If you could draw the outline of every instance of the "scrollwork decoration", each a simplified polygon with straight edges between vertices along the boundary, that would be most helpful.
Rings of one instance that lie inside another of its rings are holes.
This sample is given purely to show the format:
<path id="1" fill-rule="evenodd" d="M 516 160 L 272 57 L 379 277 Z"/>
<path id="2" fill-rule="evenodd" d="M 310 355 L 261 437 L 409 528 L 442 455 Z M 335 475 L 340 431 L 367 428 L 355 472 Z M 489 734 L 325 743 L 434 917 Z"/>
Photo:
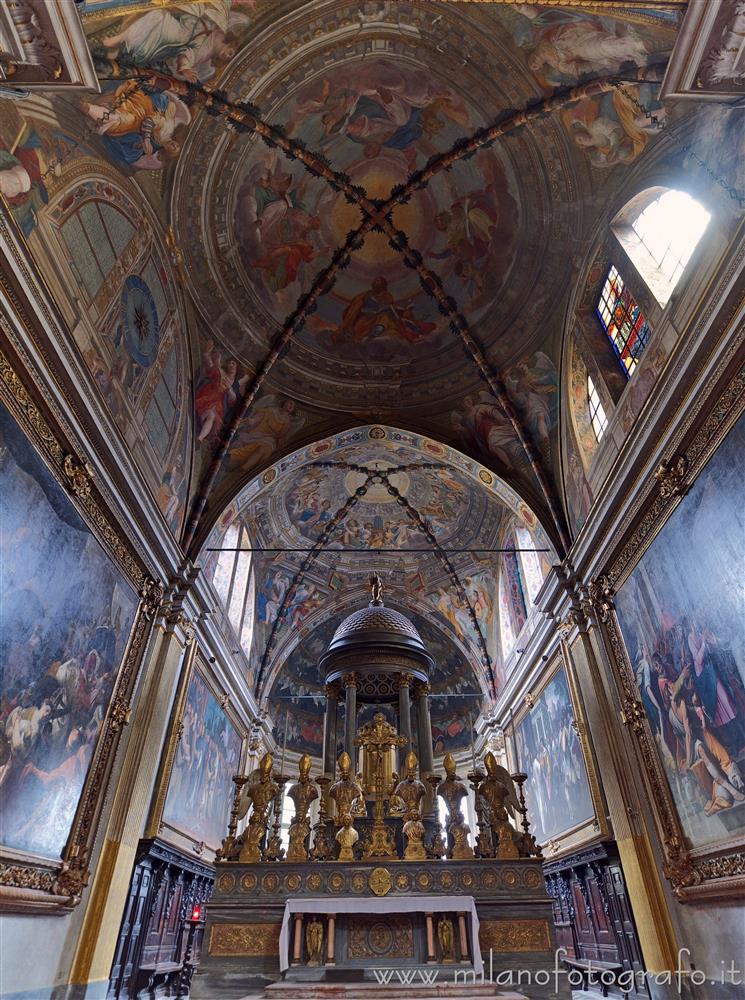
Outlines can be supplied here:
<path id="1" fill-rule="evenodd" d="M 659 486 L 660 496 L 665 499 L 677 496 L 684 496 L 690 487 L 686 484 L 686 478 L 689 466 L 686 456 L 681 454 L 673 458 L 661 461 L 654 474 Z"/>

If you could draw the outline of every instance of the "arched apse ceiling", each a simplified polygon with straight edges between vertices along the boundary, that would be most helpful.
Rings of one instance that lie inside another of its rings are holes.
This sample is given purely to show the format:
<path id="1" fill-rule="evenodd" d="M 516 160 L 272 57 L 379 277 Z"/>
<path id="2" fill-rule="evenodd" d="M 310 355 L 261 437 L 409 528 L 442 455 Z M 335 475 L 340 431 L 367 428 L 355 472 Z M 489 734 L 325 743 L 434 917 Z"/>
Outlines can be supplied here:
<path id="1" fill-rule="evenodd" d="M 250 683 L 259 702 L 268 703 L 293 687 L 292 677 L 307 691 L 308 703 L 294 706 L 303 715 L 320 688 L 321 679 L 314 671 L 329 626 L 369 602 L 368 575 L 374 569 L 382 575 L 386 603 L 429 624 L 442 660 L 463 674 L 465 687 L 485 705 L 493 703 L 503 680 L 498 641 L 497 581 L 500 539 L 511 520 L 529 530 L 546 571 L 555 557 L 550 541 L 531 508 L 510 487 L 482 465 L 436 441 L 395 428 L 367 424 L 303 447 L 253 479 L 225 510 L 204 545 L 200 560 L 210 579 L 227 531 L 238 520 L 246 525 L 254 546 L 255 610 Z"/>
<path id="2" fill-rule="evenodd" d="M 38 95 L 0 108 L 0 125 L 11 204 L 34 252 L 44 239 L 44 208 L 98 162 L 118 170 L 133 195 L 148 199 L 184 294 L 182 329 L 192 356 L 193 461 L 180 454 L 170 460 L 163 502 L 187 552 L 196 554 L 219 512 L 253 476 L 307 443 L 367 422 L 387 423 L 448 443 L 510 482 L 540 516 L 559 552 L 571 541 L 560 498 L 558 439 L 560 342 L 568 291 L 599 219 L 649 145 L 661 142 L 655 123 L 685 111 L 657 103 L 659 82 L 677 35 L 685 3 L 488 3 L 313 0 L 157 0 L 86 0 L 78 6 L 103 92 L 88 96 Z M 113 347 L 96 373 L 105 405 L 127 391 Z M 710 154 L 691 129 L 690 139 L 703 162 Z M 12 188 L 22 170 L 27 191 Z"/>

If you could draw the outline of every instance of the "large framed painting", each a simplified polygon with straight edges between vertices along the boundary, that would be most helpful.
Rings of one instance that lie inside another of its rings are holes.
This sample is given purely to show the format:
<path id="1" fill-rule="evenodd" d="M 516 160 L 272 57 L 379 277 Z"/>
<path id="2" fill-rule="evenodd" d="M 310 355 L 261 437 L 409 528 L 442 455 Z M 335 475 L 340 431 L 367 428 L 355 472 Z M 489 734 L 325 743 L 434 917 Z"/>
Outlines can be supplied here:
<path id="1" fill-rule="evenodd" d="M 741 373 L 712 411 L 712 415 L 682 451 L 659 467 L 648 505 L 609 571 L 590 587 L 599 618 L 604 621 L 615 660 L 623 699 L 623 719 L 635 734 L 666 858 L 666 873 L 681 899 L 738 894 L 745 888 L 745 568 L 745 415 L 741 412 L 745 395 L 745 376 Z"/>
<path id="2" fill-rule="evenodd" d="M 197 854 L 216 852 L 227 832 L 235 788 L 232 778 L 240 769 L 244 742 L 238 717 L 231 712 L 226 695 L 220 693 L 201 658 L 198 654 L 184 673 L 175 706 L 148 826 L 148 835 L 165 837 L 179 846 L 189 845 Z"/>
<path id="3" fill-rule="evenodd" d="M 30 911 L 75 905 L 87 880 L 89 857 L 119 736 L 129 716 L 129 702 L 152 619 L 162 594 L 108 510 L 89 473 L 68 442 L 37 403 L 6 355 L 0 352 L 0 495 L 2 499 L 2 556 L 0 568 L 0 907 Z"/>
<path id="4" fill-rule="evenodd" d="M 571 664 L 556 655 L 514 721 L 514 768 L 527 774 L 525 793 L 532 833 L 549 857 L 557 857 L 607 834 L 605 811 L 592 752 L 587 740 L 587 727 Z"/>

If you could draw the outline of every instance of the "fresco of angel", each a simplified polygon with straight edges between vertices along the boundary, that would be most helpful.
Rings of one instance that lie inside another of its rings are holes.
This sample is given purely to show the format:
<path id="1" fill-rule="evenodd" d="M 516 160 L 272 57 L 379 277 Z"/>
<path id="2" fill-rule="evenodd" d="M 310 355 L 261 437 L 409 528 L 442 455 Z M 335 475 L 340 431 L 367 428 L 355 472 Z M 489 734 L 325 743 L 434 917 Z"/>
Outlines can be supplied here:
<path id="1" fill-rule="evenodd" d="M 320 231 L 320 218 L 308 209 L 303 199 L 309 178 L 306 176 L 296 183 L 291 172 L 284 170 L 282 164 L 275 155 L 268 160 L 254 165 L 239 189 L 234 216 L 234 223 L 245 264 L 254 269 L 261 268 L 266 286 L 274 293 L 281 292 L 298 281 L 302 286 L 306 266 L 313 261 L 321 248 Z"/>
<path id="2" fill-rule="evenodd" d="M 471 449 L 497 458 L 504 467 L 509 469 L 514 466 L 516 454 L 516 437 L 514 429 L 493 396 L 487 390 L 483 390 L 476 396 L 466 396 L 463 400 L 463 411 L 452 410 L 451 418 L 454 431 L 464 436 Z"/>
<path id="3" fill-rule="evenodd" d="M 270 460 L 274 453 L 284 447 L 293 431 L 298 429 L 303 425 L 305 418 L 297 413 L 294 401 L 288 398 L 282 399 L 274 395 L 268 395 L 254 404 L 239 428 L 229 454 L 232 462 L 239 463 L 245 470 L 261 465 Z"/>
<path id="4" fill-rule="evenodd" d="M 562 113 L 562 118 L 577 146 L 585 152 L 593 166 L 602 168 L 633 162 L 643 150 L 651 137 L 657 132 L 657 127 L 642 113 L 622 89 L 600 97 L 584 101 Z M 638 96 L 660 122 L 666 112 L 661 104 L 655 100 L 652 88 L 646 84 Z"/>
<path id="5" fill-rule="evenodd" d="M 297 110 L 300 118 L 320 115 L 325 141 L 336 135 L 343 135 L 349 140 L 362 146 L 365 157 L 374 159 L 384 149 L 397 150 L 404 154 L 411 170 L 416 166 L 416 147 L 420 140 L 430 140 L 442 130 L 448 120 L 465 127 L 470 125 L 470 117 L 465 103 L 449 90 L 438 88 L 423 73 L 405 72 L 387 63 L 376 62 L 355 75 L 354 80 L 324 79 L 320 93 L 300 103 Z"/>
<path id="6" fill-rule="evenodd" d="M 543 352 L 537 351 L 529 360 L 523 360 L 511 368 L 507 375 L 506 384 L 512 398 L 526 419 L 534 441 L 540 443 L 546 441 L 557 420 L 558 414 L 558 374 L 552 359 Z"/>
<path id="7" fill-rule="evenodd" d="M 436 324 L 420 320 L 414 315 L 413 306 L 408 299 L 396 300 L 390 291 L 385 277 L 379 275 L 373 279 L 370 288 L 355 295 L 345 307 L 340 324 L 330 324 L 319 317 L 311 317 L 310 325 L 317 333 L 328 334 L 331 343 L 360 344 L 370 340 L 387 337 L 403 343 L 416 344 L 426 339 L 436 328 Z M 418 297 L 418 291 L 412 298 Z"/>
<path id="8" fill-rule="evenodd" d="M 248 375 L 239 376 L 237 362 L 231 358 L 223 362 L 221 351 L 215 347 L 214 341 L 210 340 L 205 346 L 202 358 L 202 363 L 195 390 L 195 407 L 199 426 L 197 442 L 218 438 L 243 391 Z"/>
<path id="9" fill-rule="evenodd" d="M 97 126 L 96 131 L 101 137 L 107 152 L 115 163 L 126 168 L 157 170 L 163 167 L 166 159 L 178 155 L 182 143 L 174 136 L 178 126 L 190 124 L 191 116 L 189 109 L 179 97 L 171 91 L 139 86 L 127 81 L 116 88 L 114 92 L 93 101 L 81 100 L 81 109 Z"/>
<path id="10" fill-rule="evenodd" d="M 250 23 L 250 14 L 237 8 L 254 6 L 255 0 L 203 0 L 191 2 L 184 1 L 158 7 L 127 19 L 120 31 L 101 40 L 93 49 L 94 57 L 112 64 L 116 75 L 120 64 L 146 66 L 190 82 L 206 82 L 216 74 L 218 63 L 226 64 L 236 55 L 235 33 Z"/>

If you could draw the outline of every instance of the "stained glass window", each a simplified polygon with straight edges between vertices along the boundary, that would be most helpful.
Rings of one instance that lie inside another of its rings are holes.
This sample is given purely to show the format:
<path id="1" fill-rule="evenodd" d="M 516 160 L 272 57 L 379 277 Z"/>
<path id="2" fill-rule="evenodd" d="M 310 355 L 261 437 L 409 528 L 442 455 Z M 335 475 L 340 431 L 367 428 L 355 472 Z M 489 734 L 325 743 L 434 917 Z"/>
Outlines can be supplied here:
<path id="1" fill-rule="evenodd" d="M 647 320 L 633 297 L 615 266 L 611 266 L 598 302 L 597 311 L 600 320 L 618 356 L 627 377 L 632 375 L 645 348 L 651 333 Z"/>
<path id="2" fill-rule="evenodd" d="M 590 418 L 593 430 L 598 441 L 600 441 L 607 427 L 608 420 L 597 390 L 591 378 L 588 373 L 587 382 L 588 402 Z"/>

